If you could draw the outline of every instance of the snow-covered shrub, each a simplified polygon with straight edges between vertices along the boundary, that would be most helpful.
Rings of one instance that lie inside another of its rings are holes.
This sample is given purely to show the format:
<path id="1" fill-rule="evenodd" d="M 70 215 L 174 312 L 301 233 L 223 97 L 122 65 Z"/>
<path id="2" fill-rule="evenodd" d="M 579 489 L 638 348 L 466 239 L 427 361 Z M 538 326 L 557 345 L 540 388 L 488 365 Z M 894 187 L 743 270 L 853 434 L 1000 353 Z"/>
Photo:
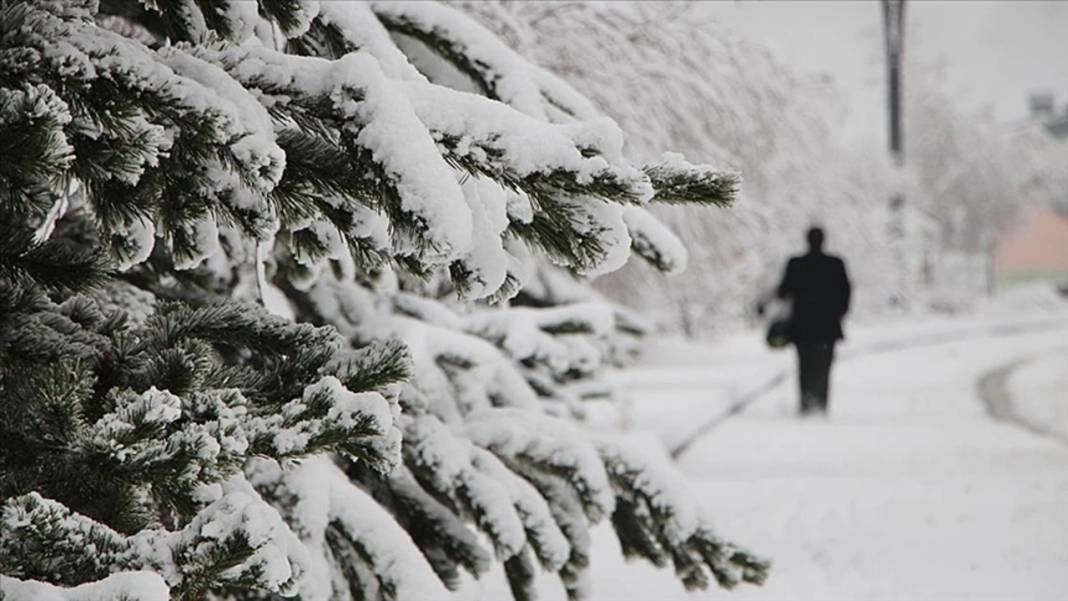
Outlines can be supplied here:
<path id="1" fill-rule="evenodd" d="M 450 7 L 431 3 L 180 0 L 172 2 L 0 1 L 0 581 L 7 599 L 198 599 L 203 598 L 432 599 L 500 561 L 516 598 L 532 598 L 537 567 L 560 576 L 572 598 L 584 597 L 590 524 L 609 518 L 628 554 L 673 567 L 688 587 L 762 581 L 768 564 L 716 537 L 672 466 L 581 427 L 582 399 L 602 393 L 598 377 L 629 352 L 625 337 L 642 333 L 642 321 L 588 293 L 568 293 L 559 269 L 592 276 L 619 268 L 633 250 L 663 270 L 680 269 L 686 257 L 680 243 L 645 208 L 651 203 L 730 204 L 738 177 L 673 155 L 636 167 L 624 158 L 620 129 L 557 77 L 526 62 L 484 29 Z"/>

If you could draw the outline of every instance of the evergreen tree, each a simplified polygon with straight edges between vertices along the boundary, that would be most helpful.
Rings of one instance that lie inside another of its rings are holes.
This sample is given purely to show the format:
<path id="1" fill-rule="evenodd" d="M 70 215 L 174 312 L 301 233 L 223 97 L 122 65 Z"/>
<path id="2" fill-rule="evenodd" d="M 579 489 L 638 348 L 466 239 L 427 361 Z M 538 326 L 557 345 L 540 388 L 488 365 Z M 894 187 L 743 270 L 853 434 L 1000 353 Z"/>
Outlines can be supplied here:
<path id="1" fill-rule="evenodd" d="M 643 331 L 639 320 L 585 293 L 566 293 L 567 273 L 590 276 L 618 268 L 632 250 L 661 269 L 676 270 L 686 262 L 684 248 L 643 206 L 651 202 L 727 205 L 737 190 L 737 176 L 671 156 L 639 169 L 624 160 L 619 129 L 562 81 L 524 61 L 493 36 L 448 6 L 426 3 L 320 3 L 308 0 L 0 1 L 0 554 L 0 589 L 5 599 L 253 599 L 295 595 L 302 599 L 430 599 L 501 562 L 515 598 L 533 599 L 538 568 L 559 575 L 573 599 L 584 597 L 591 523 L 610 519 L 626 554 L 673 567 L 689 588 L 763 581 L 768 564 L 714 535 L 679 475 L 664 459 L 581 426 L 583 398 L 606 394 L 598 379 Z"/>

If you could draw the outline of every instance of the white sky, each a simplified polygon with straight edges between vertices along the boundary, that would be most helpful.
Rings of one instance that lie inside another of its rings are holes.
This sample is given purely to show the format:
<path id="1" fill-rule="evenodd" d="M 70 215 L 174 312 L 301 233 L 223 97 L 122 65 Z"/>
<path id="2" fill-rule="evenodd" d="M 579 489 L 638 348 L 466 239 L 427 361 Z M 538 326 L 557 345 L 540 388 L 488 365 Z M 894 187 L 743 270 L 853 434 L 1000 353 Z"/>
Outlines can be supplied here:
<path id="1" fill-rule="evenodd" d="M 999 121 L 1014 121 L 1027 117 L 1029 93 L 1038 89 L 1055 93 L 1057 106 L 1068 106 L 1068 2 L 1062 0 L 1020 1 L 909 0 L 906 9 L 906 62 L 944 63 L 947 88 L 967 111 L 989 109 Z M 739 35 L 767 45 L 780 60 L 805 72 L 827 72 L 849 96 L 851 112 L 846 118 L 851 136 L 885 136 L 885 74 L 883 60 L 881 8 L 877 0 L 792 0 L 728 0 L 704 4 L 709 14 Z"/>

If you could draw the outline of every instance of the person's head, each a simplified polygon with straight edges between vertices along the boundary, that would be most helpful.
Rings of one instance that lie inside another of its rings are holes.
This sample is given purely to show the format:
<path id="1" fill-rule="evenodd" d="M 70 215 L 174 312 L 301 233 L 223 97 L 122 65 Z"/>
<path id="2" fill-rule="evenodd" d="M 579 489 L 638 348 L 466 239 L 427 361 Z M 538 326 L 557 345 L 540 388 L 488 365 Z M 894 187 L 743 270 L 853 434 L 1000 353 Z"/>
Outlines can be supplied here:
<path id="1" fill-rule="evenodd" d="M 824 231 L 819 227 L 812 227 L 807 231 L 806 236 L 810 251 L 817 252 L 822 250 L 824 241 Z"/>

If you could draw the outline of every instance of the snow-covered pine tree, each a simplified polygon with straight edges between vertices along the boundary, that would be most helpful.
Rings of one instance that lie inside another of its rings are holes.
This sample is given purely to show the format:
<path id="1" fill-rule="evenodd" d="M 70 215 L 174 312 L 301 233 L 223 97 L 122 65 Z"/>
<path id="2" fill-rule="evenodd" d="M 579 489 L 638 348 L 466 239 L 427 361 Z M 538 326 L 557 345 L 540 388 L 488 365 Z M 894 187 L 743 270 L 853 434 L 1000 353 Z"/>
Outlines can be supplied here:
<path id="1" fill-rule="evenodd" d="M 437 3 L 321 3 L 305 0 L 46 1 L 29 3 L 0 0 L 0 588 L 6 599 L 197 599 L 202 598 L 431 599 L 501 561 L 516 599 L 533 598 L 538 567 L 560 576 L 573 599 L 584 596 L 590 524 L 610 518 L 625 552 L 674 569 L 689 588 L 762 581 L 768 564 L 715 536 L 675 469 L 651 453 L 584 429 L 573 417 L 616 352 L 619 332 L 639 333 L 635 321 L 593 298 L 559 293 L 538 256 L 576 274 L 596 275 L 620 266 L 631 250 L 669 271 L 685 263 L 682 245 L 642 207 L 649 202 L 729 204 L 737 176 L 671 156 L 640 169 L 623 159 L 620 131 L 566 84 L 523 60 L 465 16 Z"/>

